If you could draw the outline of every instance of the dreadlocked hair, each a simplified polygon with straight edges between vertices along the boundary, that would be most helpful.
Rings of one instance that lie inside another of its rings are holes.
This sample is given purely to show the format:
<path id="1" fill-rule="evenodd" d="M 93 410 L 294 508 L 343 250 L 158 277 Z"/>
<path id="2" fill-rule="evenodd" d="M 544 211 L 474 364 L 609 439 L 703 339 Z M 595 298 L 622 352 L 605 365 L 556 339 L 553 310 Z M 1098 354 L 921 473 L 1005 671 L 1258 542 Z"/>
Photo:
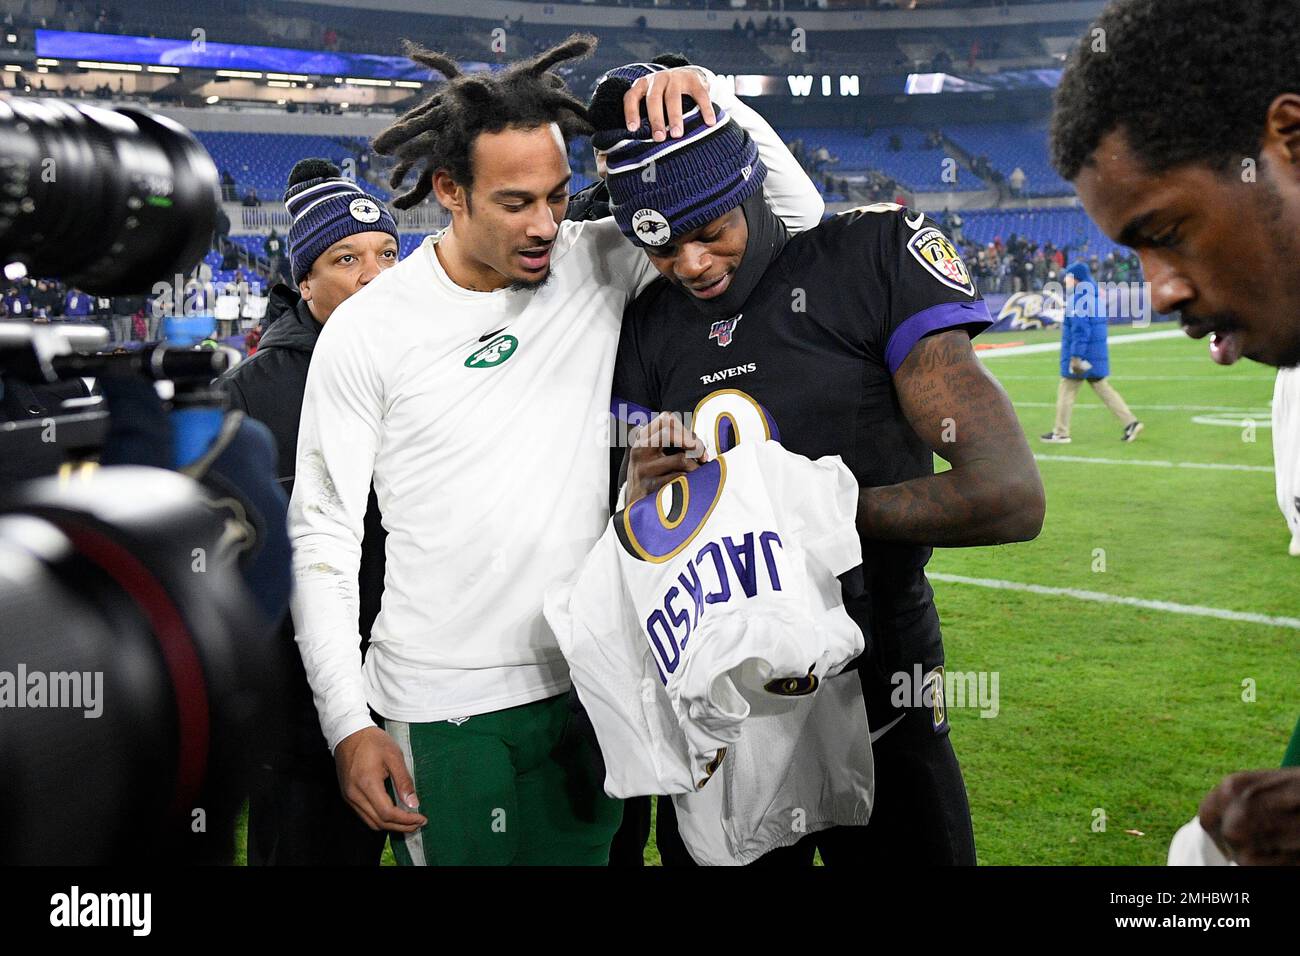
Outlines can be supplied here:
<path id="1" fill-rule="evenodd" d="M 556 64 L 588 56 L 597 46 L 597 38 L 587 34 L 577 34 L 534 57 L 512 64 L 500 72 L 464 74 L 453 58 L 406 41 L 405 52 L 414 62 L 441 73 L 446 79 L 429 99 L 407 112 L 372 141 L 376 153 L 396 156 L 397 162 L 389 181 L 394 190 L 400 189 L 413 169 L 421 166 L 414 187 L 393 199 L 392 206 L 406 210 L 420 203 L 432 190 L 435 173 L 445 169 L 453 181 L 467 189 L 473 184 L 470 155 L 474 139 L 483 132 L 499 132 L 507 128 L 532 128 L 555 122 L 566 140 L 592 132 L 585 105 L 569 93 L 563 79 L 549 70 Z"/>

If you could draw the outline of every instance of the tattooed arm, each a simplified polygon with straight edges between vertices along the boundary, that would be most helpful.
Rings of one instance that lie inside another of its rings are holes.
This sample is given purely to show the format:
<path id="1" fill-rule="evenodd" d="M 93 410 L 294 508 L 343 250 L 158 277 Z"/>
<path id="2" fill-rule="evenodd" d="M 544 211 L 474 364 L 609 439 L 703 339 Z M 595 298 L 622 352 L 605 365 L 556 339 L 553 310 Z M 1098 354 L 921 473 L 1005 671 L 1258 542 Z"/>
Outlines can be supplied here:
<path id="1" fill-rule="evenodd" d="M 1028 444 L 1007 395 L 975 355 L 967 333 L 959 329 L 928 336 L 917 343 L 895 373 L 894 382 L 903 411 L 913 429 L 929 448 L 952 465 L 950 471 L 881 487 L 861 489 L 856 525 L 866 538 L 939 546 L 977 546 L 1029 540 L 1040 532 L 1045 509 L 1044 490 Z"/>

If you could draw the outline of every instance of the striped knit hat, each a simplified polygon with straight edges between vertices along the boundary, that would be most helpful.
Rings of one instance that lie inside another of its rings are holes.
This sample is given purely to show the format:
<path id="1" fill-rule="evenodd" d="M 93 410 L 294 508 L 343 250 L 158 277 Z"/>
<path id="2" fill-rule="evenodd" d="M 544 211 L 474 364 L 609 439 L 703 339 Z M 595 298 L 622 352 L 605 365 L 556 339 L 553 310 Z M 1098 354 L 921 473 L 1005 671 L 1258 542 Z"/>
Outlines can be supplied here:
<path id="1" fill-rule="evenodd" d="M 284 203 L 292 219 L 288 237 L 288 248 L 293 281 L 298 284 L 310 271 L 317 258 L 333 244 L 348 236 L 368 232 L 386 232 L 400 243 L 395 221 L 383 203 L 367 194 L 352 180 L 342 177 L 338 168 L 326 160 L 311 159 L 298 162 L 290 175 L 288 188 L 284 196 Z"/>
<path id="2" fill-rule="evenodd" d="M 655 143 L 647 119 L 635 133 L 623 126 L 622 99 L 638 67 L 652 73 L 653 64 L 633 64 L 611 72 L 597 90 L 589 115 L 598 132 L 592 136 L 592 147 L 606 152 L 607 184 L 613 205 L 612 212 L 622 232 L 637 245 L 655 248 L 697 228 L 736 207 L 760 190 L 767 173 L 751 136 L 715 104 L 716 123 L 710 127 L 704 122 L 699 107 L 687 99 L 683 118 L 684 136 Z"/>
<path id="3" fill-rule="evenodd" d="M 601 75 L 596 81 L 595 88 L 597 89 L 607 80 L 613 78 L 622 79 L 631 84 L 641 77 L 651 73 L 667 71 L 668 67 L 654 62 L 636 62 L 613 68 Z"/>

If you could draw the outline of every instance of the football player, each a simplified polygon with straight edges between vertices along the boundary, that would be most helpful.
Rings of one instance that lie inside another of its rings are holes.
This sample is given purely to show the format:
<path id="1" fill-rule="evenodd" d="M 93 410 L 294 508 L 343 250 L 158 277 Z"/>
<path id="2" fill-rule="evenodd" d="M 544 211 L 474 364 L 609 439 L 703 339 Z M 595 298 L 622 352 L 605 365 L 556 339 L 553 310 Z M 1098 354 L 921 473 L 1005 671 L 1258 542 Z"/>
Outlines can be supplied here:
<path id="1" fill-rule="evenodd" d="M 607 150 L 608 183 L 616 222 L 662 277 L 640 294 L 624 316 L 614 379 L 614 405 L 630 418 L 656 416 L 636 437 L 627 465 L 626 503 L 656 492 L 665 482 L 741 441 L 771 437 L 805 457 L 841 456 L 861 485 L 857 522 L 864 554 L 865 594 L 847 602 L 869 648 L 857 662 L 875 742 L 876 798 L 871 825 L 822 831 L 762 859 L 809 863 L 816 846 L 827 864 L 887 860 L 940 864 L 974 864 L 975 854 L 966 794 L 941 697 L 943 650 L 938 616 L 924 570 L 933 546 L 986 545 L 1033 539 L 1044 516 L 1044 488 L 1009 398 L 975 356 L 970 339 L 992 322 L 967 268 L 945 234 L 923 215 L 889 203 L 853 210 L 792 238 L 764 200 L 761 188 L 766 171 L 750 137 L 732 122 L 707 127 L 694 109 L 685 117 L 685 137 L 667 149 L 653 138 L 648 122 L 630 134 L 623 123 L 625 78 L 603 83 L 592 105 L 593 146 Z M 929 687 L 899 696 L 899 678 Z M 951 463 L 949 471 L 934 474 L 934 453 Z"/>
<path id="2" fill-rule="evenodd" d="M 1074 185 L 1087 212 L 1113 240 L 1135 249 L 1150 285 L 1153 307 L 1163 313 L 1177 312 L 1188 335 L 1209 338 L 1209 357 L 1223 365 L 1244 358 L 1284 369 L 1300 365 L 1300 290 L 1293 273 L 1300 256 L 1300 60 L 1294 47 L 1300 0 L 1117 0 L 1108 5 L 1070 58 L 1058 91 L 1051 138 L 1054 166 Z M 1199 822 L 1229 858 L 1244 863 L 1300 863 L 1300 766 L 1230 775 L 1201 803 Z M 1169 69 L 1171 48 L 1194 70 Z M 1286 762 L 1300 764 L 1300 747 L 1291 747 Z"/>

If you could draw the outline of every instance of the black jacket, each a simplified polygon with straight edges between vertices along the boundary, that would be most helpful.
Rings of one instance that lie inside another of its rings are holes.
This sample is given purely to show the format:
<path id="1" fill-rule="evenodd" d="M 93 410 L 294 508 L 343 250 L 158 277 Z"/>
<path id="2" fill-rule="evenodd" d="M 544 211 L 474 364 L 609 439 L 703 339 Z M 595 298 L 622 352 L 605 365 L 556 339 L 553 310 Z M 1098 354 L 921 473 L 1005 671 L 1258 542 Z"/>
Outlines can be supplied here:
<path id="1" fill-rule="evenodd" d="M 565 218 L 574 221 L 585 221 L 601 219 L 611 215 L 611 200 L 605 181 L 599 179 L 571 196 Z"/>
<path id="2" fill-rule="evenodd" d="M 266 424 L 274 434 L 279 452 L 278 475 L 288 495 L 292 492 L 299 422 L 307 374 L 312 353 L 322 326 L 311 314 L 307 305 L 293 289 L 278 283 L 270 292 L 265 322 L 267 328 L 254 355 L 236 366 L 220 379 L 233 406 Z"/>
<path id="3" fill-rule="evenodd" d="M 267 328 L 254 355 L 229 371 L 218 381 L 229 397 L 231 406 L 266 424 L 274 435 L 278 450 L 278 478 L 287 495 L 292 493 L 299 425 L 307 375 L 314 346 L 322 328 L 296 291 L 284 284 L 278 284 L 271 289 L 265 321 Z M 364 532 L 359 578 L 360 615 L 358 623 L 364 651 L 380 606 L 383 587 L 386 531 L 382 527 L 377 501 L 372 487 L 364 521 Z M 325 746 L 312 709 L 308 719 L 300 720 L 298 738 L 301 749 Z M 297 651 L 288 656 L 299 703 L 312 700 Z M 282 631 L 292 648 L 293 630 L 291 617 L 287 614 Z"/>

